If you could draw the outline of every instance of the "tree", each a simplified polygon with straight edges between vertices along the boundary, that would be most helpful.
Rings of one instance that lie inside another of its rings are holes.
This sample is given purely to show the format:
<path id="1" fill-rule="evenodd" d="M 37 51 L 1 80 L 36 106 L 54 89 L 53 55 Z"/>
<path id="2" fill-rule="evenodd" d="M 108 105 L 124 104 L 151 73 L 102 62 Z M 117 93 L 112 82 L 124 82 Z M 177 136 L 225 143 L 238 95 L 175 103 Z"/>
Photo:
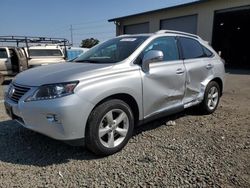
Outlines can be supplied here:
<path id="1" fill-rule="evenodd" d="M 87 38 L 89 39 L 82 40 L 81 45 L 80 47 L 85 48 L 90 48 L 98 44 L 99 42 L 99 40 L 97 39 L 91 38 Z"/>

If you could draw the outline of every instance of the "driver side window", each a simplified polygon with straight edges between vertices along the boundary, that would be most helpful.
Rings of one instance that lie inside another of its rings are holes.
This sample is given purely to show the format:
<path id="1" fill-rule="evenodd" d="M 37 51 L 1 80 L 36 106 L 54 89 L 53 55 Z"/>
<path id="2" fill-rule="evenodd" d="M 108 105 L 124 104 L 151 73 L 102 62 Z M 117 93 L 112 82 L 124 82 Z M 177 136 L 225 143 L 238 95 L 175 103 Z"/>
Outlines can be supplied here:
<path id="1" fill-rule="evenodd" d="M 143 55 L 147 53 L 149 51 L 154 50 L 158 50 L 163 52 L 164 58 L 163 56 L 163 61 L 170 61 L 179 60 L 179 55 L 178 51 L 177 44 L 175 37 L 160 37 L 151 42 L 146 48 L 143 52 Z"/>

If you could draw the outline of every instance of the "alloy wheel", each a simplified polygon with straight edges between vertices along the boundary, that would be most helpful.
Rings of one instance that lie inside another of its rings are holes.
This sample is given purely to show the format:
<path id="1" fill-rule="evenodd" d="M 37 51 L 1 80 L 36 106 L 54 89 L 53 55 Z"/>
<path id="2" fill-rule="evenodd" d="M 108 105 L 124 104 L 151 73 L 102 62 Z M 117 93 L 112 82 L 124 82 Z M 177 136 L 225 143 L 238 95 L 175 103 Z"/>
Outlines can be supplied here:
<path id="1" fill-rule="evenodd" d="M 121 144 L 125 138 L 128 132 L 129 128 L 129 120 L 127 115 L 123 110 L 119 109 L 112 109 L 105 114 L 100 123 L 99 128 L 99 139 L 102 145 L 108 148 L 113 148 L 119 146 L 119 144 Z"/>
<path id="2" fill-rule="evenodd" d="M 219 93 L 217 87 L 213 86 L 214 87 L 211 87 L 208 93 L 208 96 L 207 105 L 210 110 L 214 110 L 216 108 L 218 101 L 219 97 Z"/>

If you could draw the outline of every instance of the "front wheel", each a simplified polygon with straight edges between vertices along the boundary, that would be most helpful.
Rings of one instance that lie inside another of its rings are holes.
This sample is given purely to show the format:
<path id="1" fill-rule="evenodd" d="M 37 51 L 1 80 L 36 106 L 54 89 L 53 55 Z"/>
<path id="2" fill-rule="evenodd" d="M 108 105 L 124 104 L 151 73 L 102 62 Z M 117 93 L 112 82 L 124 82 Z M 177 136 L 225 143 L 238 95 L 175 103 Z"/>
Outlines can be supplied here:
<path id="1" fill-rule="evenodd" d="M 132 135 L 134 126 L 134 118 L 132 112 L 130 108 L 126 103 L 121 100 L 114 99 L 105 102 L 96 107 L 92 112 L 89 118 L 86 129 L 86 145 L 88 149 L 95 153 L 99 155 L 110 155 L 119 151 L 125 146 Z"/>
<path id="2" fill-rule="evenodd" d="M 213 81 L 211 81 L 207 86 L 205 91 L 204 98 L 201 104 L 200 103 L 200 108 L 204 114 L 209 114 L 213 113 L 216 109 L 219 103 L 220 97 L 220 88 L 217 82 Z"/>

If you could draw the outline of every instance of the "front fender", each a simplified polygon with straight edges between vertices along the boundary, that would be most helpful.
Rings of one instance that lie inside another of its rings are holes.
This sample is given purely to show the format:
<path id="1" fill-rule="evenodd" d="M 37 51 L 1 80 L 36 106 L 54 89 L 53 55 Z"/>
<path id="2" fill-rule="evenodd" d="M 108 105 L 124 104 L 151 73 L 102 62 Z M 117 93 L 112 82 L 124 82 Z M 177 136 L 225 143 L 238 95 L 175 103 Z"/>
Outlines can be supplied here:
<path id="1" fill-rule="evenodd" d="M 140 120 L 143 116 L 142 99 L 142 82 L 139 70 L 137 69 L 130 71 L 132 70 L 112 74 L 110 75 L 106 75 L 89 80 L 81 82 L 79 84 L 77 87 L 76 94 L 78 95 L 85 100 L 89 101 L 91 103 L 95 106 L 101 101 L 113 95 L 122 94 L 127 94 L 133 97 L 137 103 L 139 110 L 139 118 Z"/>

